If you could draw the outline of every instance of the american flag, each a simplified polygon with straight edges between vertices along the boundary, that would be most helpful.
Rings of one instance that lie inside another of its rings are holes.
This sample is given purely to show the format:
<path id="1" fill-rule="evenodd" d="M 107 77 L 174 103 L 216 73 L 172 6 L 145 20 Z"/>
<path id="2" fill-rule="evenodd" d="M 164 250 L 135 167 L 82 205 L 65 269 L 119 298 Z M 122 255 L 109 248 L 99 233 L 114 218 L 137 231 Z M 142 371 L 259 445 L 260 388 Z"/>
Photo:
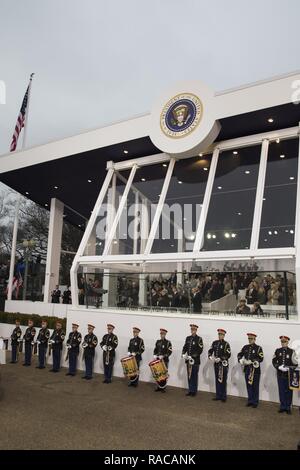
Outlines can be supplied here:
<path id="1" fill-rule="evenodd" d="M 10 149 L 11 152 L 16 150 L 18 139 L 22 129 L 24 127 L 28 105 L 28 98 L 31 84 L 32 78 L 34 74 L 31 74 L 30 78 L 30 82 L 27 88 L 22 104 L 17 120 L 11 144 Z"/>

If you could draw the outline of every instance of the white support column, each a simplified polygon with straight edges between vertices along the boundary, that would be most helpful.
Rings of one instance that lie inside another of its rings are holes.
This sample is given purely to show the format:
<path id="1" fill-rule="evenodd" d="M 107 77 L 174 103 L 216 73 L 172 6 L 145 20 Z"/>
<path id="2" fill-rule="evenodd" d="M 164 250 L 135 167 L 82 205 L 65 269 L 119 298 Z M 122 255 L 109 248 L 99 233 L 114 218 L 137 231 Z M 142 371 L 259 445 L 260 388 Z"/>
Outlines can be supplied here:
<path id="1" fill-rule="evenodd" d="M 51 202 L 49 226 L 48 238 L 47 255 L 46 268 L 44 292 L 44 302 L 50 302 L 51 291 L 54 289 L 56 284 L 59 284 L 59 271 L 60 265 L 61 245 L 63 222 L 63 218 L 64 206 L 62 202 L 55 198 L 51 198 Z"/>
<path id="2" fill-rule="evenodd" d="M 262 143 L 261 151 L 261 155 L 259 169 L 257 185 L 254 214 L 253 218 L 252 231 L 250 246 L 250 250 L 256 250 L 258 247 L 260 232 L 261 218 L 263 206 L 263 199 L 265 183 L 265 179 L 267 167 L 269 141 L 265 138 Z"/>
<path id="3" fill-rule="evenodd" d="M 299 215 L 300 207 L 300 122 L 299 124 L 299 141 L 298 158 L 297 191 L 296 208 L 295 231 L 295 237 L 294 242 L 296 251 L 295 264 L 296 286 L 296 303 L 297 309 L 298 321 L 300 321 L 300 290 L 300 213 Z"/>
<path id="4" fill-rule="evenodd" d="M 173 171 L 176 159 L 172 157 L 170 161 L 166 175 L 161 193 L 152 224 L 148 240 L 145 250 L 145 255 L 149 255 L 153 244 L 160 218 L 167 192 L 169 186 Z"/>
<path id="5" fill-rule="evenodd" d="M 138 242 L 139 234 L 138 229 L 139 231 L 139 221 L 140 219 L 139 214 L 140 210 L 139 203 L 139 196 L 138 192 L 135 192 L 135 198 L 134 217 L 134 230 L 133 249 L 133 254 L 137 254 Z M 129 235 L 128 233 L 127 236 Z"/>
<path id="6" fill-rule="evenodd" d="M 217 167 L 220 149 L 217 146 L 214 150 L 212 157 L 208 179 L 207 181 L 205 193 L 203 201 L 202 208 L 199 219 L 194 245 L 193 252 L 200 252 L 203 242 L 205 226 L 211 197 Z"/>
<path id="7" fill-rule="evenodd" d="M 178 230 L 178 232 L 177 249 L 178 253 L 182 253 L 184 250 L 184 233 L 182 229 L 181 228 L 176 230 Z M 182 261 L 178 261 L 177 266 L 177 282 L 178 284 L 182 284 L 183 282 L 183 273 L 182 275 L 183 267 L 183 263 Z"/>
<path id="8" fill-rule="evenodd" d="M 15 215 L 14 220 L 13 235 L 11 252 L 10 265 L 9 278 L 8 285 L 8 289 L 7 300 L 11 300 L 12 298 L 12 288 L 14 272 L 15 260 L 16 251 L 17 237 L 18 230 L 19 214 L 20 203 L 21 199 L 21 195 L 19 193 L 16 200 Z"/>
<path id="9" fill-rule="evenodd" d="M 143 198 L 142 200 L 140 228 L 141 232 L 141 240 L 140 253 L 142 254 L 144 253 L 148 238 L 149 234 L 149 206 L 147 198 Z"/>

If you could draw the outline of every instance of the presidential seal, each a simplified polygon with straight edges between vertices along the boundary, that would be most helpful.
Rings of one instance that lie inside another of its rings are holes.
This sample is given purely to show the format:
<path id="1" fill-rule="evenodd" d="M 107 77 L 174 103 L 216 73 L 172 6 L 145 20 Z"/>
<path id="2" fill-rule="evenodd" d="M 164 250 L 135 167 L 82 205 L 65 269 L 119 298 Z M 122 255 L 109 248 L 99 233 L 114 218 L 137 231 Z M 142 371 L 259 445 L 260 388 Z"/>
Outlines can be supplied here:
<path id="1" fill-rule="evenodd" d="M 170 138 L 181 138 L 186 136 L 193 132 L 199 124 L 203 115 L 203 106 L 199 97 L 191 93 L 182 93 L 175 96 L 168 101 L 161 112 L 160 119 L 160 126 L 163 133 Z"/>

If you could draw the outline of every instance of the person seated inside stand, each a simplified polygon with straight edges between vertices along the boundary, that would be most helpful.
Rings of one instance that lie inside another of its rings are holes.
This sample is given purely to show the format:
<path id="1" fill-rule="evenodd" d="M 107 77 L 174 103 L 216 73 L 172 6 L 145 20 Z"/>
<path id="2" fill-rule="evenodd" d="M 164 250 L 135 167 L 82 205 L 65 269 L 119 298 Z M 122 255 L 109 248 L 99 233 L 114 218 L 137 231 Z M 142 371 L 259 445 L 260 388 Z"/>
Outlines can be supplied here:
<path id="1" fill-rule="evenodd" d="M 252 309 L 252 312 L 250 312 L 254 315 L 264 315 L 264 313 L 259 303 L 260 302 L 254 302 Z"/>
<path id="2" fill-rule="evenodd" d="M 239 304 L 236 308 L 236 314 L 245 315 L 249 315 L 250 313 L 250 306 L 249 308 L 246 304 L 246 300 L 244 299 L 240 299 Z"/>

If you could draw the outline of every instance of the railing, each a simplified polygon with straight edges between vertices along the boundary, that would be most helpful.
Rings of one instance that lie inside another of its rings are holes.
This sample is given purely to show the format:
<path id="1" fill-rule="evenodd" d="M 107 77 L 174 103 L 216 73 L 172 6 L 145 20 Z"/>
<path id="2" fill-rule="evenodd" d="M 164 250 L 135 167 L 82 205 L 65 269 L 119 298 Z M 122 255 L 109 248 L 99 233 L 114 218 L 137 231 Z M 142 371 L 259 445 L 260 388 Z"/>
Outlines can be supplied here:
<path id="1" fill-rule="evenodd" d="M 195 272 L 131 273 L 113 273 L 108 271 L 84 273 L 78 278 L 78 294 L 79 304 L 96 309 L 111 308 L 119 310 L 131 310 L 188 314 L 192 313 L 214 315 L 225 315 L 240 318 L 283 318 L 287 319 L 296 318 L 296 293 L 295 274 L 287 271 L 282 271 L 212 272 Z"/>

